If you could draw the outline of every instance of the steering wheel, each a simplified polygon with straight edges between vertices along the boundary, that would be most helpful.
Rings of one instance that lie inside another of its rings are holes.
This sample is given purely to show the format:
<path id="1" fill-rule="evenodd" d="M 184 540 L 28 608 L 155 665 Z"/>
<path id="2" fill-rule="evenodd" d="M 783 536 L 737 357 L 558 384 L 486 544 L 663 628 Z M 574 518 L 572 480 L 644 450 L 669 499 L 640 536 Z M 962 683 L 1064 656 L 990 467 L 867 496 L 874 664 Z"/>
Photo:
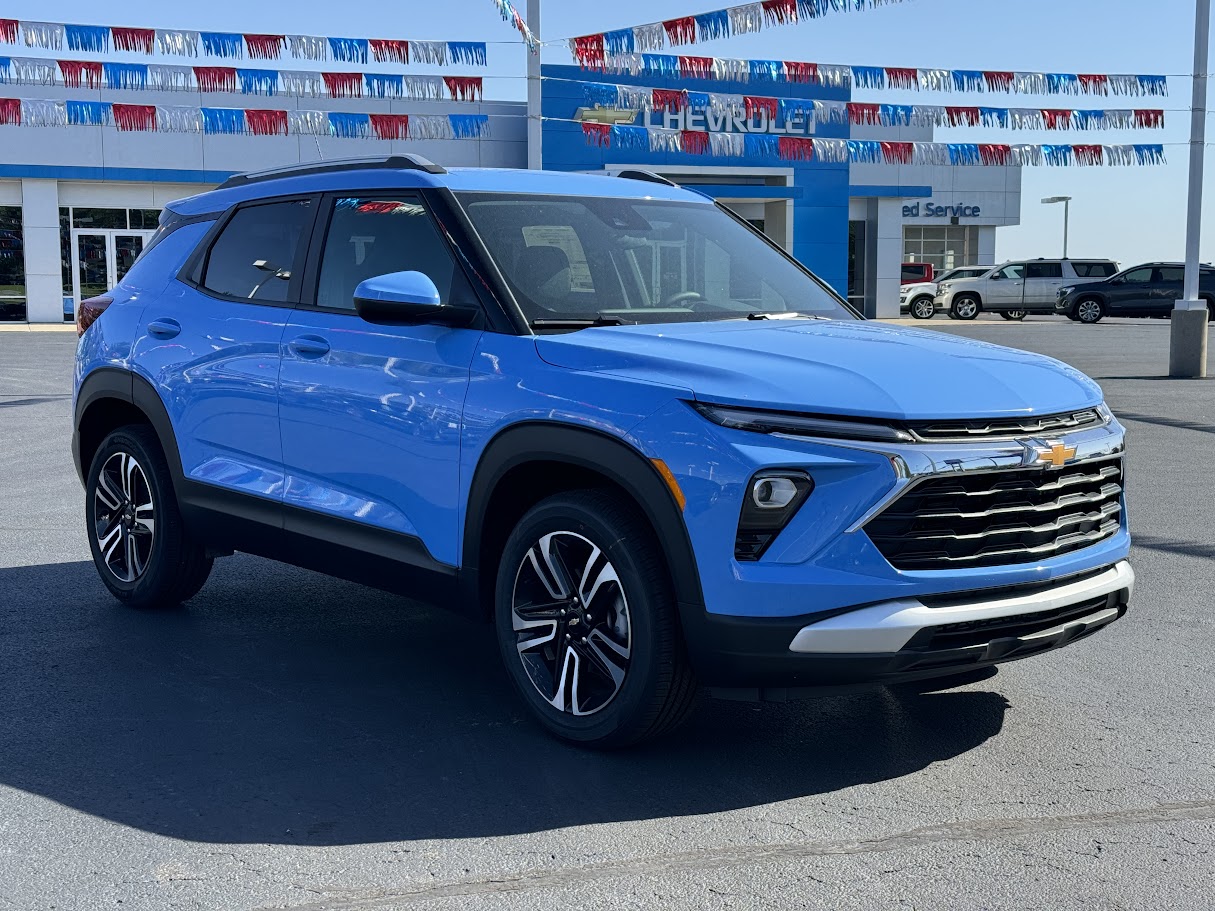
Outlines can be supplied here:
<path id="1" fill-rule="evenodd" d="M 666 307 L 673 307 L 679 304 L 690 301 L 704 301 L 703 295 L 695 291 L 686 291 L 676 293 L 667 298 L 663 305 Z"/>

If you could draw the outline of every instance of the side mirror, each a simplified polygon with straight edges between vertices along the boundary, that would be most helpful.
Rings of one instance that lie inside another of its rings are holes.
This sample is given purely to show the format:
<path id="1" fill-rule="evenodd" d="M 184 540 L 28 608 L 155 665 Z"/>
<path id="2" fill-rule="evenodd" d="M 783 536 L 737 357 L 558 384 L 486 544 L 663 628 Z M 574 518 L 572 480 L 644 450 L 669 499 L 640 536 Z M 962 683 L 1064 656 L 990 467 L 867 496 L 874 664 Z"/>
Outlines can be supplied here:
<path id="1" fill-rule="evenodd" d="M 457 307 L 442 303 L 436 286 L 427 275 L 416 271 L 402 271 L 373 277 L 360 282 L 354 293 L 355 310 L 361 318 L 370 323 L 393 325 L 425 323 L 434 323 L 456 326 L 469 325 L 479 312 L 471 308 Z"/>
<path id="2" fill-rule="evenodd" d="M 1002 280 L 1004 277 L 1002 273 L 994 273 L 990 276 L 990 280 Z"/>

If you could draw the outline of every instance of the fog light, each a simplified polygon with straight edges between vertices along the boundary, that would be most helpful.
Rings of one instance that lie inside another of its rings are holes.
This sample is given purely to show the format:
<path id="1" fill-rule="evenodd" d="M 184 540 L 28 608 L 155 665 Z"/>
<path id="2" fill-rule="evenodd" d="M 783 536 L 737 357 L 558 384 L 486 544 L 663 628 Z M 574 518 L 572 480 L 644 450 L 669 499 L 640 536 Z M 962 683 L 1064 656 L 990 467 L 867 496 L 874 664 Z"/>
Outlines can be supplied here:
<path id="1" fill-rule="evenodd" d="M 751 497 L 755 506 L 761 509 L 784 509 L 798 496 L 798 489 L 792 480 L 786 477 L 766 477 L 757 479 L 753 483 Z"/>

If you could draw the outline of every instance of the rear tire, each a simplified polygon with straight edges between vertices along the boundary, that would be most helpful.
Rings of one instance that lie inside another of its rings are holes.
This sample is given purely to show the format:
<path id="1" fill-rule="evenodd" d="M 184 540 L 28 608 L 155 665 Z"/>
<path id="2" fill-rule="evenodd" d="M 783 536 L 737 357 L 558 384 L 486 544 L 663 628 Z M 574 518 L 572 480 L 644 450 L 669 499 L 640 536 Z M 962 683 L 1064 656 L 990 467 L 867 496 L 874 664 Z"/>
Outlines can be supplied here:
<path id="1" fill-rule="evenodd" d="M 501 654 L 513 685 L 536 719 L 552 734 L 564 740 L 596 748 L 620 748 L 665 734 L 687 719 L 698 689 L 685 652 L 673 589 L 657 538 L 637 509 L 616 495 L 600 490 L 579 490 L 548 497 L 525 514 L 507 540 L 499 565 L 495 595 L 495 623 Z"/>
<path id="2" fill-rule="evenodd" d="M 1078 302 L 1075 309 L 1077 321 L 1087 324 L 1095 324 L 1101 320 L 1105 314 L 1104 307 L 1101 302 L 1091 298 L 1087 298 Z"/>
<path id="3" fill-rule="evenodd" d="M 923 320 L 931 319 L 935 314 L 935 305 L 932 298 L 925 297 L 921 297 L 912 302 L 910 309 L 911 314 L 913 318 Z"/>
<path id="4" fill-rule="evenodd" d="M 970 294 L 965 294 L 955 298 L 951 305 L 950 312 L 955 319 L 970 321 L 976 319 L 981 309 L 981 302 L 977 296 Z"/>
<path id="5" fill-rule="evenodd" d="M 86 522 L 93 559 L 101 580 L 117 599 L 136 608 L 171 608 L 199 592 L 213 565 L 204 548 L 189 535 L 180 514 L 168 466 L 155 433 L 145 425 L 127 425 L 109 433 L 94 456 L 86 482 Z"/>
<path id="6" fill-rule="evenodd" d="M 1023 310 L 1011 310 L 1009 311 L 1001 311 L 1000 316 L 1004 319 L 1010 321 L 1022 321 L 1026 318 L 1027 312 Z"/>

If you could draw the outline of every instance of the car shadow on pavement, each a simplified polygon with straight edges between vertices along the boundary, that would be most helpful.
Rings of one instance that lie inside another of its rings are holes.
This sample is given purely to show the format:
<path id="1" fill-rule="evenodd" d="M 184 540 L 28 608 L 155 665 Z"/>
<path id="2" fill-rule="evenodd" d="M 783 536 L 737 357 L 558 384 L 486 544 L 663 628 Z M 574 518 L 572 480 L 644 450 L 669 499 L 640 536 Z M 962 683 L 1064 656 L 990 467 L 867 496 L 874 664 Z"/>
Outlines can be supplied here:
<path id="1" fill-rule="evenodd" d="M 525 716 L 500 665 L 490 628 L 432 608 L 249 556 L 219 561 L 210 582 L 186 608 L 163 612 L 134 611 L 116 604 L 101 585 L 90 562 L 0 569 L 0 783 L 124 825 L 175 838 L 206 842 L 328 845 L 509 835 L 593 823 L 712 813 L 812 795 L 906 775 L 973 749 L 1000 731 L 1008 703 L 997 693 L 974 690 L 899 696 L 887 690 L 778 705 L 703 700 L 689 725 L 667 739 L 633 751 L 605 754 L 571 748 L 549 738 Z"/>

